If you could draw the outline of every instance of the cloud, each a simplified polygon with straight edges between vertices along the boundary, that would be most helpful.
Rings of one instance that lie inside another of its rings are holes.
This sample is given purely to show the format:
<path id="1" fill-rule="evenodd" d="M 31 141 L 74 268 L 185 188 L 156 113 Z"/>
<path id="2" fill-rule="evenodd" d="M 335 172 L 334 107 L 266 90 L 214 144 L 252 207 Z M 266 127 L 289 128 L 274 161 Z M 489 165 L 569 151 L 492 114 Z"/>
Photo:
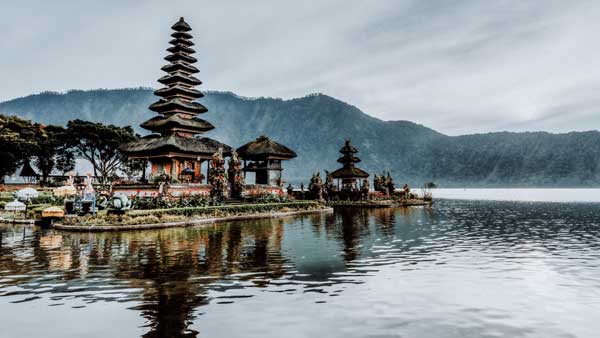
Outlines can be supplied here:
<path id="1" fill-rule="evenodd" d="M 600 49 L 595 42 L 595 34 L 600 28 L 600 4 L 594 1 L 573 3 L 562 1 L 527 2 L 519 1 L 297 1 L 279 0 L 210 2 L 206 1 L 22 1 L 9 3 L 0 14 L 0 28 L 5 33 L 0 45 L 3 55 L 0 61 L 0 100 L 46 90 L 156 86 L 167 45 L 170 25 L 181 15 L 193 26 L 204 89 L 230 90 L 246 96 L 301 96 L 311 92 L 323 92 L 355 105 L 371 115 L 386 119 L 415 121 L 449 134 L 505 130 L 546 130 L 559 132 L 594 129 L 600 120 L 596 113 L 600 83 Z"/>

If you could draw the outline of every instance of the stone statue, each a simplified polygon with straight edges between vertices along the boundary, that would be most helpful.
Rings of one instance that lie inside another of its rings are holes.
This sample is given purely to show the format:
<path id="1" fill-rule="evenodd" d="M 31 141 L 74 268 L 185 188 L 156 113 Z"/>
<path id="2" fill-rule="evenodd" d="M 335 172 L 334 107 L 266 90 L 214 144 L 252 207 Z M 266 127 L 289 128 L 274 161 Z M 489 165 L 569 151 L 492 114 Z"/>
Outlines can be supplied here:
<path id="1" fill-rule="evenodd" d="M 320 200 L 324 197 L 322 196 L 323 190 L 323 184 L 320 176 L 320 172 L 317 172 L 317 173 L 313 175 L 310 181 L 309 187 L 308 188 L 312 199 Z"/>
<path id="2" fill-rule="evenodd" d="M 391 197 L 394 194 L 395 190 L 395 186 L 392 178 L 389 172 L 387 173 L 386 184 L 385 188 L 387 192 Z"/>
<path id="3" fill-rule="evenodd" d="M 403 185 L 401 195 L 406 198 L 410 198 L 410 189 L 408 185 L 409 184 L 404 184 L 404 187 Z"/>
<path id="4" fill-rule="evenodd" d="M 337 191 L 336 187 L 334 183 L 334 180 L 330 172 L 326 170 L 325 172 L 326 174 L 325 186 L 324 189 L 325 199 L 329 200 L 335 197 L 337 193 Z"/>
<path id="5" fill-rule="evenodd" d="M 229 159 L 228 166 L 228 176 L 230 184 L 231 190 L 231 196 L 234 198 L 240 198 L 242 195 L 245 187 L 245 183 L 241 168 L 241 161 L 239 160 L 237 152 L 234 150 L 232 150 L 231 158 Z"/>
<path id="6" fill-rule="evenodd" d="M 223 149 L 219 147 L 219 150 L 213 154 L 210 165 L 209 179 L 209 183 L 211 187 L 210 195 L 213 200 L 220 203 L 220 202 L 224 201 L 226 193 L 227 177 L 224 164 L 225 164 L 223 157 Z"/>
<path id="7" fill-rule="evenodd" d="M 367 179 L 363 179 L 363 180 L 361 188 L 361 199 L 368 199 L 369 195 L 369 183 Z"/>
<path id="8" fill-rule="evenodd" d="M 87 174 L 85 180 L 85 187 L 83 191 L 84 196 L 85 195 L 90 194 L 95 194 L 95 191 L 93 187 L 92 182 L 91 174 Z"/>
<path id="9" fill-rule="evenodd" d="M 74 177 L 73 175 L 69 175 L 66 183 L 66 186 L 74 187 Z"/>
<path id="10" fill-rule="evenodd" d="M 384 192 L 383 185 L 384 185 L 383 178 L 382 176 L 378 176 L 376 173 L 374 176 L 374 190 L 378 192 Z"/>
<path id="11" fill-rule="evenodd" d="M 114 195 L 111 202 L 112 206 L 115 211 L 123 213 L 124 212 L 132 207 L 132 201 L 128 199 L 129 198 L 125 195 L 120 193 Z"/>

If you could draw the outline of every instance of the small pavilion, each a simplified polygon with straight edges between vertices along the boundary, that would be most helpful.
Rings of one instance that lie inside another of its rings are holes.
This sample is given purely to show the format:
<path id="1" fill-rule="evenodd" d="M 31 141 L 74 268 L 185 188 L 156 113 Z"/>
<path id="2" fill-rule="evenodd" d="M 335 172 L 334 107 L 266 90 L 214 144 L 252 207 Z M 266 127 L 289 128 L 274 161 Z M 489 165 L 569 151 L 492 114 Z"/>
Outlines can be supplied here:
<path id="1" fill-rule="evenodd" d="M 282 173 L 282 161 L 291 159 L 296 157 L 297 155 L 293 150 L 263 135 L 259 137 L 255 140 L 244 145 L 237 149 L 239 156 L 243 159 L 244 167 L 243 166 L 244 177 L 246 177 L 246 173 L 251 172 L 255 173 L 255 184 L 260 185 L 264 185 L 277 186 L 281 185 Z"/>
<path id="2" fill-rule="evenodd" d="M 25 182 L 26 183 L 31 184 L 35 183 L 37 179 L 39 176 L 32 167 L 29 161 L 25 161 L 23 166 L 19 174 L 20 178 L 21 176 Z"/>
<path id="3" fill-rule="evenodd" d="M 176 179 L 187 178 L 191 177 L 192 182 L 201 183 L 201 166 L 204 160 L 208 163 L 214 153 L 222 149 L 224 155 L 229 156 L 232 147 L 215 140 L 200 135 L 214 128 L 212 124 L 197 116 L 207 112 L 207 108 L 195 101 L 205 95 L 193 87 L 203 83 L 192 75 L 200 71 L 192 65 L 198 60 L 193 57 L 194 52 L 190 25 L 181 17 L 171 28 L 173 29 L 171 45 L 167 50 L 170 54 L 164 58 L 170 63 L 160 69 L 168 73 L 157 81 L 166 87 L 154 91 L 155 95 L 161 98 L 148 107 L 158 115 L 142 123 L 141 127 L 154 133 L 138 140 L 125 145 L 120 149 L 132 159 L 148 159 L 152 166 L 151 175 L 155 176 L 164 174 Z"/>
<path id="4" fill-rule="evenodd" d="M 354 165 L 362 160 L 354 155 L 359 151 L 351 145 L 350 139 L 346 139 L 343 147 L 338 151 L 344 155 L 336 161 L 344 165 L 330 174 L 331 176 L 338 181 L 338 188 L 340 188 L 340 181 L 341 183 L 341 188 L 352 188 L 356 189 L 360 188 L 360 181 L 369 177 L 369 174 L 363 170 Z"/>

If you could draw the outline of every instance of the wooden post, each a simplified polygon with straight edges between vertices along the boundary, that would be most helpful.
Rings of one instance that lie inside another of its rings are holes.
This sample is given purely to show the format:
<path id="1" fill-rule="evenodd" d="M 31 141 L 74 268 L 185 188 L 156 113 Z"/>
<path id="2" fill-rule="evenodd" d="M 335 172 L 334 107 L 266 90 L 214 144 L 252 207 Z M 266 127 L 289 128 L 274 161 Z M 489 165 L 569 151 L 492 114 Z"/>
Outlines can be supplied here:
<path id="1" fill-rule="evenodd" d="M 194 178 L 200 182 L 198 183 L 202 183 L 202 180 L 200 179 L 201 171 L 201 166 L 202 162 L 201 160 L 197 160 L 193 163 L 194 167 Z"/>
<path id="2" fill-rule="evenodd" d="M 211 160 L 207 160 L 206 163 L 207 161 L 207 173 L 206 175 L 207 183 L 209 183 L 208 178 L 209 180 L 210 168 L 210 164 Z"/>
<path id="3" fill-rule="evenodd" d="M 177 169 L 178 162 L 176 159 L 172 159 L 171 162 L 171 171 L 170 176 L 171 174 L 171 179 L 177 179 L 177 177 L 178 167 Z"/>

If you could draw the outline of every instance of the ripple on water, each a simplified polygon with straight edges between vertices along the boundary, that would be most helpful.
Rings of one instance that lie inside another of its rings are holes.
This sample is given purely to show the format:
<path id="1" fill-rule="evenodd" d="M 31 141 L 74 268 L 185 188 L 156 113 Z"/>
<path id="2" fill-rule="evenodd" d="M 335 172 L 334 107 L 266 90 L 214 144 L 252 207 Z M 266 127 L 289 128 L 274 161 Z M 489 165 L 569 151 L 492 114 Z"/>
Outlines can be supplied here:
<path id="1" fill-rule="evenodd" d="M 134 312 L 146 322 L 143 328 L 148 336 L 173 335 L 204 333 L 217 336 L 239 336 L 238 323 L 244 323 L 247 332 L 262 332 L 264 336 L 278 336 L 268 329 L 285 323 L 292 337 L 308 333 L 334 337 L 388 336 L 449 337 L 532 337 L 587 336 L 599 328 L 595 318 L 600 311 L 600 208 L 593 204 L 441 201 L 432 208 L 361 210 L 341 210 L 329 215 L 309 215 L 293 218 L 234 223 L 212 228 L 169 229 L 145 232 L 78 234 L 23 227 L 1 228 L 0 265 L 0 312 L 25 316 L 27 310 L 18 304 L 44 304 L 48 312 L 36 318 L 36 324 L 49 326 L 46 336 L 61 336 L 59 330 L 52 330 L 51 313 L 63 318 L 76 314 L 88 320 L 89 330 L 100 329 L 118 334 L 125 324 L 107 326 L 93 319 L 97 312 L 116 303 L 126 304 L 126 309 L 113 310 Z M 8 323 L 10 335 L 26 336 L 18 326 Z"/>

